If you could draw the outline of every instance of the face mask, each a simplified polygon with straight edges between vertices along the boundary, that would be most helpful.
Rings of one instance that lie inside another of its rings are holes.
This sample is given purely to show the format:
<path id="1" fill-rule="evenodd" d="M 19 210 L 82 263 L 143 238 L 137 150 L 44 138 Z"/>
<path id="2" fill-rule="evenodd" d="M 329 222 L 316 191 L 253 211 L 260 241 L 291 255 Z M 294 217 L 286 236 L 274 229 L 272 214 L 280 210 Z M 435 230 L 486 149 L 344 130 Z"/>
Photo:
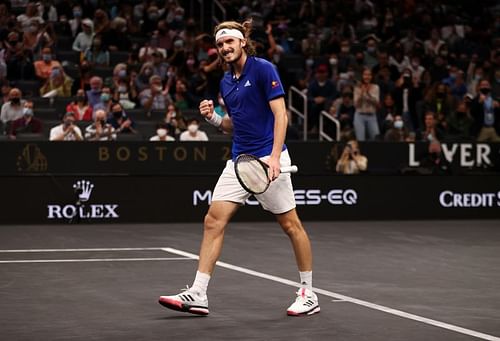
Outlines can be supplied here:
<path id="1" fill-rule="evenodd" d="M 477 81 L 482 78 L 482 75 L 478 74 L 477 73 L 474 77 L 475 80 Z"/>
<path id="2" fill-rule="evenodd" d="M 444 98 L 445 97 L 445 93 L 443 92 L 439 92 L 436 94 L 438 98 Z"/>
<path id="3" fill-rule="evenodd" d="M 149 20 L 154 21 L 156 21 L 158 18 L 158 14 L 155 13 L 152 13 L 148 14 L 148 16 Z"/>
<path id="4" fill-rule="evenodd" d="M 96 88 L 91 88 L 91 93 L 96 94 L 100 93 L 101 91 L 100 89 Z"/>
<path id="5" fill-rule="evenodd" d="M 188 126 L 188 130 L 189 132 L 194 134 L 195 133 L 198 131 L 198 125 L 196 124 L 192 124 Z"/>
<path id="6" fill-rule="evenodd" d="M 376 50 L 376 48 L 374 47 L 367 47 L 367 52 L 373 54 Z"/>
<path id="7" fill-rule="evenodd" d="M 30 26 L 27 28 L 27 32 L 33 33 L 37 31 L 37 27 L 35 26 Z"/>
<path id="8" fill-rule="evenodd" d="M 43 54 L 42 57 L 43 61 L 47 62 L 51 61 L 51 55 L 49 54 Z"/>
<path id="9" fill-rule="evenodd" d="M 126 93 L 127 91 L 127 87 L 125 86 L 119 86 L 118 88 L 118 92 L 121 93 Z"/>
<path id="10" fill-rule="evenodd" d="M 312 67 L 313 63 L 314 65 L 314 60 L 312 59 L 308 59 L 306 60 L 306 64 L 308 67 Z"/>
<path id="11" fill-rule="evenodd" d="M 480 88 L 480 92 L 484 95 L 488 95 L 490 93 L 491 89 L 489 88 Z"/>
<path id="12" fill-rule="evenodd" d="M 465 116 L 466 114 L 467 113 L 462 111 L 458 111 L 456 112 L 457 116 Z"/>
<path id="13" fill-rule="evenodd" d="M 336 65 L 337 63 L 337 59 L 335 58 L 330 58 L 329 61 L 330 65 Z"/>
<path id="14" fill-rule="evenodd" d="M 149 76 L 152 74 L 152 70 L 148 69 L 147 69 L 145 70 L 144 71 L 144 75 Z"/>
<path id="15" fill-rule="evenodd" d="M 73 15 L 76 19 L 78 16 L 78 18 L 82 16 L 82 12 L 78 10 L 74 10 L 76 11 L 73 11 Z"/>
<path id="16" fill-rule="evenodd" d="M 83 96 L 77 96 L 76 99 L 77 102 L 83 102 L 85 101 L 85 97 Z"/>
<path id="17" fill-rule="evenodd" d="M 16 97 L 10 99 L 11 103 L 16 105 L 20 104 L 20 98 Z"/>
<path id="18" fill-rule="evenodd" d="M 181 15 L 175 15 L 174 18 L 174 20 L 178 21 L 182 21 L 183 20 L 183 16 Z"/>
<path id="19" fill-rule="evenodd" d="M 394 123 L 394 127 L 397 129 L 402 129 L 403 127 L 403 121 L 397 120 L 399 121 L 395 121 Z"/>
<path id="20" fill-rule="evenodd" d="M 118 76 L 123 79 L 124 78 L 127 76 L 127 71 L 124 69 L 123 69 L 118 72 Z"/>
<path id="21" fill-rule="evenodd" d="M 167 134 L 167 130 L 163 128 L 158 128 L 156 132 L 159 137 L 165 137 Z"/>
<path id="22" fill-rule="evenodd" d="M 60 76 L 61 72 L 60 74 L 61 71 L 58 69 L 53 69 L 51 72 L 51 77 L 56 77 Z"/>
<path id="23" fill-rule="evenodd" d="M 100 98 L 102 102 L 106 102 L 110 100 L 110 95 L 106 93 L 102 93 Z"/>
<path id="24" fill-rule="evenodd" d="M 113 117 L 116 119 L 118 119 L 122 117 L 122 113 L 121 111 L 119 112 L 113 112 Z"/>

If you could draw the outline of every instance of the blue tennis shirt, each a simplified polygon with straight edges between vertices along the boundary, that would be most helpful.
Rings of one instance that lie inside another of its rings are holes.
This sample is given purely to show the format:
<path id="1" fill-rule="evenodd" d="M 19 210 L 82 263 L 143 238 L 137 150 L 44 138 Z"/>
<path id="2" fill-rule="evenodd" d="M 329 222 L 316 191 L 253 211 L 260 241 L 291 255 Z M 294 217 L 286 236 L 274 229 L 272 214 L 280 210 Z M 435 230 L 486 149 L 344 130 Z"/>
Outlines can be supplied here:
<path id="1" fill-rule="evenodd" d="M 262 157 L 271 154 L 274 140 L 274 115 L 269 105 L 269 101 L 285 95 L 283 87 L 276 69 L 272 63 L 260 58 L 248 56 L 241 75 L 238 79 L 233 75 L 232 70 L 225 73 L 220 86 L 222 96 L 233 124 L 233 138 L 232 155 L 233 159 L 244 153 Z M 283 150 L 287 149 L 284 144 Z"/>

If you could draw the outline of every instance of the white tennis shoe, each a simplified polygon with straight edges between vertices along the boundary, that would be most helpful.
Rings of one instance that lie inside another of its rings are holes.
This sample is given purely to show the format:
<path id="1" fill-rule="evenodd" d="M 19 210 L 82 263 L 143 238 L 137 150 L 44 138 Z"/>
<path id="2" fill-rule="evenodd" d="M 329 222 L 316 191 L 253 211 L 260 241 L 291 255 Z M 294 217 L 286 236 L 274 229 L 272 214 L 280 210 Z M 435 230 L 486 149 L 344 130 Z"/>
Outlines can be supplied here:
<path id="1" fill-rule="evenodd" d="M 300 288 L 297 292 L 297 297 L 295 301 L 287 310 L 287 315 L 292 316 L 303 316 L 315 314 L 320 312 L 320 308 L 317 296 L 315 293 L 308 289 L 304 288 Z"/>
<path id="2" fill-rule="evenodd" d="M 160 296 L 159 301 L 160 304 L 170 309 L 178 311 L 187 312 L 194 314 L 201 315 L 209 315 L 207 295 L 201 295 L 188 287 L 186 289 L 182 289 L 182 291 L 180 294 L 169 296 Z"/>

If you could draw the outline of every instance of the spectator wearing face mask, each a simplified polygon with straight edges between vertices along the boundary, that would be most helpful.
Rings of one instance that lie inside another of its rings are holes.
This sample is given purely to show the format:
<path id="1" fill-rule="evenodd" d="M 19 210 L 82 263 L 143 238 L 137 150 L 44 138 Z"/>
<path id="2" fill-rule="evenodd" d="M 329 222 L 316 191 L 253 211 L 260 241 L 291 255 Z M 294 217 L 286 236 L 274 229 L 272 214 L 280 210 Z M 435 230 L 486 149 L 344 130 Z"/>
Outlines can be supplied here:
<path id="1" fill-rule="evenodd" d="M 68 21 L 71 31 L 72 37 L 76 37 L 77 34 L 82 31 L 82 13 L 83 15 L 82 9 L 80 5 L 74 5 L 72 10 L 73 18 Z"/>
<path id="2" fill-rule="evenodd" d="M 12 122 L 10 129 L 9 135 L 10 139 L 16 139 L 17 135 L 24 133 L 29 133 L 34 134 L 42 132 L 42 126 L 43 128 L 42 122 L 38 118 L 34 117 L 33 108 L 33 103 L 28 101 L 23 109 L 23 116 Z"/>
<path id="3" fill-rule="evenodd" d="M 36 61 L 34 64 L 36 76 L 42 81 L 46 81 L 50 78 L 53 67 L 58 67 L 62 69 L 62 67 L 59 61 L 53 59 L 52 54 L 52 50 L 46 46 L 42 51 L 41 60 Z"/>
<path id="4" fill-rule="evenodd" d="M 347 143 L 336 165 L 336 172 L 343 174 L 358 174 L 361 172 L 366 171 L 368 162 L 367 158 L 360 153 L 358 142 L 355 140 L 351 140 L 347 142 Z"/>
<path id="5" fill-rule="evenodd" d="M 72 79 L 65 73 L 63 67 L 56 66 L 52 68 L 50 76 L 40 90 L 40 95 L 44 95 L 50 92 L 55 90 L 57 92 L 55 96 L 60 97 L 69 97 L 72 95 L 71 91 L 73 83 L 73 79 Z"/>
<path id="6" fill-rule="evenodd" d="M 90 79 L 89 83 L 90 85 L 90 89 L 86 93 L 88 99 L 89 105 L 94 108 L 97 104 L 101 102 L 101 97 L 103 82 L 102 78 L 97 76 L 95 76 Z"/>
<path id="7" fill-rule="evenodd" d="M 121 70 L 120 72 L 121 74 L 125 73 L 125 76 L 118 79 L 115 86 L 114 91 L 113 97 L 114 101 L 120 103 L 125 110 L 126 110 L 135 108 L 136 104 L 134 100 L 135 100 L 137 96 L 137 92 L 135 90 L 135 86 L 133 86 L 133 82 L 129 82 L 126 76 L 126 70 Z"/>
<path id="8" fill-rule="evenodd" d="M 113 104 L 112 97 L 111 89 L 108 87 L 103 87 L 102 90 L 100 97 L 100 102 L 99 102 L 93 106 L 94 111 L 94 115 L 97 110 L 102 109 L 106 111 L 106 112 L 110 112 Z"/>
<path id="9" fill-rule="evenodd" d="M 117 133 L 124 134 L 122 133 L 129 134 L 137 134 L 138 132 L 134 127 L 134 123 L 126 114 L 123 110 L 123 107 L 118 103 L 114 103 L 111 107 L 111 117 L 106 121 L 113 126 Z"/>
<path id="10" fill-rule="evenodd" d="M 67 112 L 63 118 L 63 122 L 56 126 L 51 129 L 50 134 L 49 141 L 82 141 L 83 137 L 80 128 L 74 124 L 75 122 L 75 114 L 71 112 Z"/>
<path id="11" fill-rule="evenodd" d="M 384 136 L 384 141 L 389 142 L 406 142 L 408 141 L 409 133 L 408 129 L 404 126 L 404 122 L 402 117 L 400 115 L 396 115 L 393 120 L 392 123 L 392 127 L 388 128 Z"/>
<path id="12" fill-rule="evenodd" d="M 21 99 L 22 95 L 21 91 L 17 88 L 12 88 L 9 93 L 9 101 L 3 104 L 1 109 L 0 118 L 4 126 L 3 128 L 7 130 L 9 122 L 11 122 L 23 116 L 23 112 L 25 101 Z"/>
<path id="13" fill-rule="evenodd" d="M 88 104 L 87 98 L 83 89 L 78 89 L 76 95 L 75 100 L 68 104 L 66 108 L 66 112 L 71 112 L 75 113 L 75 119 L 78 121 L 91 121 L 92 119 L 93 108 Z"/>
<path id="14" fill-rule="evenodd" d="M 116 140 L 117 135 L 114 128 L 111 124 L 107 123 L 106 112 L 101 109 L 96 111 L 95 116 L 94 123 L 86 127 L 85 132 L 85 139 L 91 141 L 109 141 Z"/>
<path id="15" fill-rule="evenodd" d="M 192 118 L 188 120 L 187 125 L 187 130 L 181 133 L 180 137 L 179 138 L 180 141 L 208 141 L 208 137 L 206 133 L 203 131 L 199 130 L 199 120 L 196 118 Z"/>
<path id="16" fill-rule="evenodd" d="M 153 74 L 161 77 L 162 82 L 167 80 L 167 74 L 169 65 L 165 61 L 163 54 L 157 51 L 156 51 L 152 53 Z"/>
<path id="17" fill-rule="evenodd" d="M 494 99 L 491 94 L 491 85 L 489 81 L 484 79 L 479 82 L 478 89 L 478 95 L 473 100 L 471 104 L 471 112 L 474 119 L 474 124 L 472 128 L 472 135 L 477 138 L 477 141 L 483 142 L 487 141 L 494 142 L 500 142 L 500 107 L 499 102 Z"/>
<path id="18" fill-rule="evenodd" d="M 169 129 L 170 131 L 168 124 L 164 123 L 165 122 L 161 122 L 157 124 L 156 135 L 151 137 L 149 141 L 163 141 L 168 142 L 175 141 L 175 138 L 169 135 Z"/>

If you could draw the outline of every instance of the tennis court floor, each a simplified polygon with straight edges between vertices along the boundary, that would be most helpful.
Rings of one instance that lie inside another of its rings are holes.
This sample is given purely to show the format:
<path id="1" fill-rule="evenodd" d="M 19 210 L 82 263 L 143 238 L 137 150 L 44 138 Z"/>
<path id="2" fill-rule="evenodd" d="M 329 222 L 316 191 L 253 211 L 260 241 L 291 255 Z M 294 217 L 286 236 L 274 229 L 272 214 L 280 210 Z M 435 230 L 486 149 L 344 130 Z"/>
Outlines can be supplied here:
<path id="1" fill-rule="evenodd" d="M 304 222 L 314 247 L 314 284 L 320 300 L 321 313 L 308 317 L 288 317 L 285 310 L 294 298 L 298 276 L 289 240 L 276 223 L 233 223 L 227 228 L 222 258 L 208 287 L 210 316 L 202 317 L 168 310 L 156 303 L 159 295 L 176 293 L 192 282 L 196 268 L 196 257 L 202 233 L 202 224 L 122 225 L 102 225 L 92 224 L 41 226 L 1 226 L 0 234 L 0 339 L 7 340 L 383 340 L 500 340 L 500 221 L 478 221 Z"/>

